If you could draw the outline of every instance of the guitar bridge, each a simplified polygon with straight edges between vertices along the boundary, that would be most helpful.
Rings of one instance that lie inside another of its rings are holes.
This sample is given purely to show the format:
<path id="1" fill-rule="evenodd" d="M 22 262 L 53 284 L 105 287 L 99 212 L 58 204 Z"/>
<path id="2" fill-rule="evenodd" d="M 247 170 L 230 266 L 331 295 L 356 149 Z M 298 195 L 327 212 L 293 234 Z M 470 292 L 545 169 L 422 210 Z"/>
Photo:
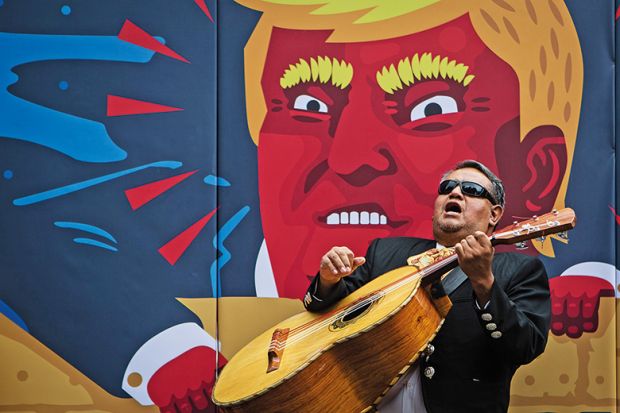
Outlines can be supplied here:
<path id="1" fill-rule="evenodd" d="M 273 334 L 271 342 L 269 346 L 268 355 L 268 364 L 267 373 L 274 371 L 278 369 L 280 365 L 287 338 L 290 330 L 288 329 L 276 329 Z"/>

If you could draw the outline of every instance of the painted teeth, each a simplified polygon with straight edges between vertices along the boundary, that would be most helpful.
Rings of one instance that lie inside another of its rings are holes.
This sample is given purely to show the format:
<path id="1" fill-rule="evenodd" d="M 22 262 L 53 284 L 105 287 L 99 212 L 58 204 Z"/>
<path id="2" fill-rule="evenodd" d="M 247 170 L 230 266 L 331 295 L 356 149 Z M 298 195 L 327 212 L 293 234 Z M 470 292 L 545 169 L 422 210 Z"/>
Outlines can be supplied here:
<path id="1" fill-rule="evenodd" d="M 338 225 L 342 224 L 357 225 L 387 225 L 387 217 L 384 215 L 376 212 L 360 211 L 362 212 L 355 211 L 349 212 L 333 213 L 328 216 L 326 222 L 329 225 Z"/>

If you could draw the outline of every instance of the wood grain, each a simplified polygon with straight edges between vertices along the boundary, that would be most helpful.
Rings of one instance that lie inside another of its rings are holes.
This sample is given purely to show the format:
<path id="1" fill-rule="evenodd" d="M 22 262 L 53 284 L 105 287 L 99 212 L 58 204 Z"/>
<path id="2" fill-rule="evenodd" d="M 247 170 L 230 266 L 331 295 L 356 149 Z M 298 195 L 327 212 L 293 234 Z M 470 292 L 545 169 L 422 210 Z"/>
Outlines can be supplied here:
<path id="1" fill-rule="evenodd" d="M 335 323 L 327 323 L 327 317 L 336 311 L 331 310 L 322 314 L 300 313 L 271 328 L 256 338 L 234 356 L 223 370 L 214 388 L 213 401 L 226 412 L 289 412 L 296 411 L 324 413 L 329 411 L 348 412 L 360 412 L 376 403 L 417 358 L 441 326 L 443 319 L 424 289 L 420 288 L 420 278 L 415 274 L 407 285 L 382 297 L 364 313 L 340 328 L 335 328 Z M 403 267 L 387 273 L 362 287 L 338 303 L 338 308 L 342 308 L 411 274 L 413 267 Z M 289 335 L 279 369 L 267 374 L 267 354 L 274 330 L 287 328 L 298 333 Z M 320 325 L 310 334 L 301 334 L 295 329 L 305 325 Z"/>

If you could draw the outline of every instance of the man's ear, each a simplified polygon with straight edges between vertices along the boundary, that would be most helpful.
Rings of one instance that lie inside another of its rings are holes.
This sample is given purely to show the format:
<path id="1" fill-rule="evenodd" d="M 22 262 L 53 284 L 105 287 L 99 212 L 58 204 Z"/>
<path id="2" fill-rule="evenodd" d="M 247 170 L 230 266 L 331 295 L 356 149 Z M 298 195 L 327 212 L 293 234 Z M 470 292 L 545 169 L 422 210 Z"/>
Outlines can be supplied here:
<path id="1" fill-rule="evenodd" d="M 514 221 L 549 212 L 554 206 L 567 167 L 567 153 L 565 141 L 562 131 L 557 126 L 541 126 L 534 129 L 527 134 L 523 141 L 519 140 L 518 125 L 516 118 L 517 126 L 511 122 L 507 124 L 498 132 L 496 150 L 496 154 L 499 176 L 503 180 L 507 195 L 506 213 L 503 220 L 507 224 Z M 516 134 L 513 128 L 516 126 Z"/>
<path id="2" fill-rule="evenodd" d="M 504 209 L 499 205 L 493 205 L 491 209 L 491 214 L 489 219 L 489 223 L 490 227 L 495 228 L 498 224 L 503 214 Z"/>

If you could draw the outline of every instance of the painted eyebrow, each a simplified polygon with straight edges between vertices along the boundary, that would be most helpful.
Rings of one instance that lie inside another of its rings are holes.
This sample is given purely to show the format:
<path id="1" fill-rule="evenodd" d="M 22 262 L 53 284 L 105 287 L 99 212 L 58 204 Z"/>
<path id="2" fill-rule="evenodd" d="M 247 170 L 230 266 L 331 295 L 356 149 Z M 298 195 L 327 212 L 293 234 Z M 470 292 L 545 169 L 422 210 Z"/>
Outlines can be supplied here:
<path id="1" fill-rule="evenodd" d="M 330 83 L 334 86 L 344 89 L 350 84 L 353 76 L 353 68 L 351 64 L 343 60 L 339 60 L 335 58 L 317 56 L 309 58 L 309 62 L 301 57 L 298 62 L 289 65 L 289 68 L 285 70 L 280 79 L 280 86 L 284 89 L 290 88 L 301 83 L 317 82 L 324 83 Z"/>
<path id="2" fill-rule="evenodd" d="M 475 77 L 473 74 L 468 74 L 469 67 L 463 64 L 439 55 L 434 56 L 430 53 L 423 53 L 421 56 L 417 53 L 410 58 L 408 57 L 400 60 L 396 65 L 385 66 L 376 73 L 376 79 L 378 84 L 382 90 L 389 94 L 393 94 L 396 90 L 403 89 L 403 87 L 411 85 L 418 81 L 425 80 L 450 79 L 466 87 Z"/>

